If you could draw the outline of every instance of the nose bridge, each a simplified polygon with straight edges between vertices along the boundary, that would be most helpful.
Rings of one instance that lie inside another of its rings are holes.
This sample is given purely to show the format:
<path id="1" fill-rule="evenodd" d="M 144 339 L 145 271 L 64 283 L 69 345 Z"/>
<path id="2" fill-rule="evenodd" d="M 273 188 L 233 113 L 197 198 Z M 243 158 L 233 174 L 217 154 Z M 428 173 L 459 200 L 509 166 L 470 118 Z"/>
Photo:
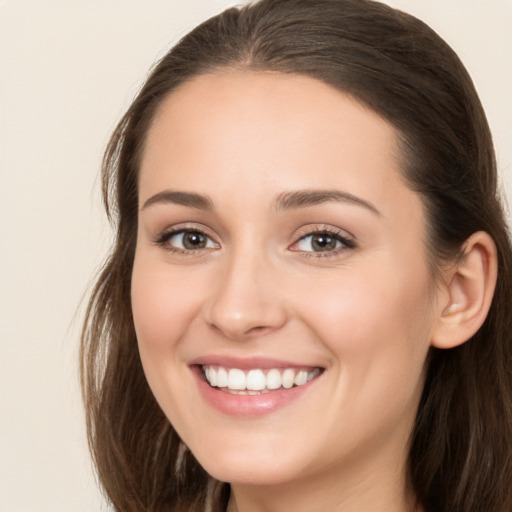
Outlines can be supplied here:
<path id="1" fill-rule="evenodd" d="M 285 306 L 279 292 L 277 280 L 277 270 L 265 255 L 264 251 L 245 245 L 233 249 L 225 259 L 215 281 L 215 288 L 212 292 L 206 308 L 206 320 L 210 325 L 227 337 L 234 339 L 240 339 L 270 332 L 282 326 L 286 320 Z"/>

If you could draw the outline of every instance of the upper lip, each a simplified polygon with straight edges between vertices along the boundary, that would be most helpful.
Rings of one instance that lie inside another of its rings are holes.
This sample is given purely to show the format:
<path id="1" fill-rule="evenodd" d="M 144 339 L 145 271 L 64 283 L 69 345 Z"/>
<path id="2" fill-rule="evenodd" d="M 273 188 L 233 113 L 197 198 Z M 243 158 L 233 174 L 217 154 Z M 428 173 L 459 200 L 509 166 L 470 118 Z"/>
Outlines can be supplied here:
<path id="1" fill-rule="evenodd" d="M 287 368 L 323 368 L 315 364 L 292 361 L 286 361 L 281 359 L 264 357 L 238 357 L 219 355 L 207 355 L 198 357 L 189 362 L 189 365 L 214 366 L 218 366 L 228 368 L 235 368 L 243 370 L 258 369 Z"/>

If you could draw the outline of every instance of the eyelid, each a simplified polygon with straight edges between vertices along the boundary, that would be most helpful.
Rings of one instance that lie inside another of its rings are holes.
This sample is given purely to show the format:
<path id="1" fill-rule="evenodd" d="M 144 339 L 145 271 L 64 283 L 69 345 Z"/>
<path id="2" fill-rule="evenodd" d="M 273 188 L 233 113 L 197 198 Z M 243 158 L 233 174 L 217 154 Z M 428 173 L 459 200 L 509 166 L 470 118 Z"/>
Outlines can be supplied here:
<path id="1" fill-rule="evenodd" d="M 197 253 L 203 253 L 206 251 L 211 251 L 220 248 L 220 244 L 217 240 L 216 236 L 212 234 L 210 229 L 200 224 L 194 223 L 184 223 L 182 224 L 173 225 L 162 230 L 153 237 L 153 243 L 170 252 L 181 254 L 187 254 L 200 255 Z M 166 243 L 173 237 L 181 233 L 185 233 L 187 232 L 197 232 L 209 238 L 217 247 L 213 248 L 209 247 L 208 248 L 188 249 L 175 247 Z"/>
<path id="2" fill-rule="evenodd" d="M 343 229 L 329 225 L 322 224 L 324 225 L 310 225 L 299 229 L 295 235 L 293 243 L 289 246 L 289 250 L 300 253 L 306 257 L 323 257 L 336 256 L 340 253 L 349 250 L 357 249 L 356 237 L 349 232 Z M 293 247 L 298 245 L 301 241 L 310 236 L 316 235 L 318 234 L 324 234 L 342 243 L 342 247 L 336 249 L 325 251 L 306 251 L 299 249 L 293 249 Z"/>

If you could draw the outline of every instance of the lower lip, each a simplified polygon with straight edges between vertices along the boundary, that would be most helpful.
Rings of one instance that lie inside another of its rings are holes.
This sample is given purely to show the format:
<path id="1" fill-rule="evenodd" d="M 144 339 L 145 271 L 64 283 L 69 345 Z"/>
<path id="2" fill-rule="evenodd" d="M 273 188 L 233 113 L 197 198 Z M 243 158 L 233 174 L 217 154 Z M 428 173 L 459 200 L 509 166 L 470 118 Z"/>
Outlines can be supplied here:
<path id="1" fill-rule="evenodd" d="M 197 367 L 192 367 L 193 372 L 202 396 L 209 406 L 227 415 L 242 417 L 253 417 L 264 416 L 290 404 L 297 399 L 312 386 L 318 377 L 303 385 L 294 387 L 289 389 L 282 389 L 258 395 L 239 395 L 220 390 L 209 385 L 203 378 L 201 370 Z"/>

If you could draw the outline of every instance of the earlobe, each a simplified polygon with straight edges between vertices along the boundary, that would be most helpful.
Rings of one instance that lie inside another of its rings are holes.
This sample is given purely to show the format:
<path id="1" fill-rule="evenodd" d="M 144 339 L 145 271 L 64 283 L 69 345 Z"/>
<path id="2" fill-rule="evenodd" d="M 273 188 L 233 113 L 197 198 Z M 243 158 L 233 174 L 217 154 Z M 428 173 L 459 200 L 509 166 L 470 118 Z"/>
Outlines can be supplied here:
<path id="1" fill-rule="evenodd" d="M 497 257 L 495 243 L 487 232 L 478 232 L 471 235 L 465 243 L 462 255 L 455 266 L 446 271 L 443 297 L 443 301 L 439 305 L 439 316 L 433 331 L 431 343 L 434 347 L 443 349 L 452 348 L 469 340 L 478 330 L 484 322 L 490 308 L 497 278 Z"/>

